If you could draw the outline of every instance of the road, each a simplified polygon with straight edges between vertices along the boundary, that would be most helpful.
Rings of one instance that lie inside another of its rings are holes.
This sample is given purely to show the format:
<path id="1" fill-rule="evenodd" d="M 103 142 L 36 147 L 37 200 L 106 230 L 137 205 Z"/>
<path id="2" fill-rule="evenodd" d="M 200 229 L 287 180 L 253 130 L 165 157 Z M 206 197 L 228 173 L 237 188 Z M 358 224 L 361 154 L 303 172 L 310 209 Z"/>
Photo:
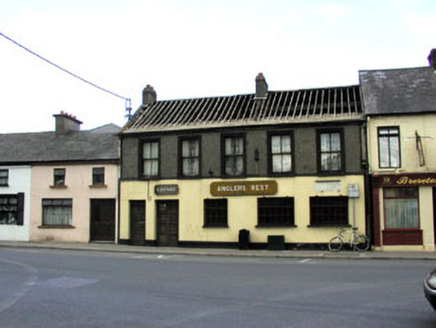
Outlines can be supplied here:
<path id="1" fill-rule="evenodd" d="M 77 251 L 0 249 L 0 327 L 189 327 L 260 327 L 264 328 L 287 327 L 384 327 L 436 327 L 436 314 L 423 298 L 422 279 L 435 263 L 431 261 L 299 259 L 216 257 L 153 255 Z"/>

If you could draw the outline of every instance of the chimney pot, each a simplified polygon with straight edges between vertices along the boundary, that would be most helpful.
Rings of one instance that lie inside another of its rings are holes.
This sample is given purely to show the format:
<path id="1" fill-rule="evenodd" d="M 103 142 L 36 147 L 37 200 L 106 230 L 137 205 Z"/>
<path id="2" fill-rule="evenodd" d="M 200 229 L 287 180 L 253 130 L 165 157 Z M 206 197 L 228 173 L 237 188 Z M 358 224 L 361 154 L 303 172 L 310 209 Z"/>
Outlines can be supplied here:
<path id="1" fill-rule="evenodd" d="M 436 71 L 436 48 L 433 48 L 430 53 L 428 57 L 429 64 L 433 69 L 434 70 Z"/>
<path id="2" fill-rule="evenodd" d="M 55 130 L 57 135 L 65 134 L 69 132 L 75 132 L 80 130 L 80 126 L 82 122 L 76 119 L 76 117 L 61 110 L 61 114 L 52 115 L 55 117 Z"/>
<path id="3" fill-rule="evenodd" d="M 256 78 L 256 91 L 255 98 L 258 99 L 266 99 L 268 94 L 268 85 L 262 73 L 259 73 Z"/>
<path id="4" fill-rule="evenodd" d="M 152 86 L 150 85 L 146 85 L 146 88 L 143 89 L 143 105 L 151 104 L 157 101 L 157 96 L 156 92 Z"/>

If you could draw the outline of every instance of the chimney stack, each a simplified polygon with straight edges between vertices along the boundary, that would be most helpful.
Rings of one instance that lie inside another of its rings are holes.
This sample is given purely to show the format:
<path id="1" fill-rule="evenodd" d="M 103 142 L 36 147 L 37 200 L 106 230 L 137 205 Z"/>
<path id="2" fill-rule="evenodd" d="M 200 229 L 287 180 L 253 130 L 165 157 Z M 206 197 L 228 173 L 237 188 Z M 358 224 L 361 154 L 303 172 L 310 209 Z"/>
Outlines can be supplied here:
<path id="1" fill-rule="evenodd" d="M 259 73 L 256 78 L 256 90 L 255 99 L 266 99 L 268 95 L 268 85 L 262 73 Z"/>
<path id="2" fill-rule="evenodd" d="M 156 92 L 152 86 L 148 85 L 143 90 L 143 105 L 151 104 L 157 101 L 157 96 Z"/>
<path id="3" fill-rule="evenodd" d="M 428 57 L 428 60 L 430 65 L 433 69 L 434 70 L 436 71 L 436 48 L 435 48 L 433 49 L 432 49 Z"/>
<path id="4" fill-rule="evenodd" d="M 65 134 L 69 132 L 75 132 L 80 131 L 80 126 L 82 123 L 81 121 L 77 120 L 75 116 L 69 114 L 62 111 L 60 112 L 62 113 L 53 115 L 55 118 L 55 130 L 57 135 L 61 135 Z"/>

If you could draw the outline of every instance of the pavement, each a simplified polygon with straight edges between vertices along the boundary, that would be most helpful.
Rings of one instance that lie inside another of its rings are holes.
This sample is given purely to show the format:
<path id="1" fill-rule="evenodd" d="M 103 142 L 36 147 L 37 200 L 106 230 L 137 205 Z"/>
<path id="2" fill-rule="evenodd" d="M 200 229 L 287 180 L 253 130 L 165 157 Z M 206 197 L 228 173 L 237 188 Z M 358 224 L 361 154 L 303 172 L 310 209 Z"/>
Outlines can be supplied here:
<path id="1" fill-rule="evenodd" d="M 285 250 L 281 251 L 263 250 L 249 250 L 229 249 L 207 248 L 163 247 L 137 246 L 110 244 L 112 243 L 72 243 L 50 242 L 36 242 L 0 241 L 0 248 L 31 249 L 73 250 L 74 251 L 88 251 L 109 252 L 160 255 L 180 255 L 203 256 L 237 257 L 278 258 L 299 258 L 303 259 L 312 258 L 339 259 L 363 259 L 386 260 L 431 260 L 436 261 L 436 252 L 425 252 L 415 251 L 411 252 L 395 251 L 377 251 L 357 252 L 351 251 L 331 252 L 324 250 Z"/>

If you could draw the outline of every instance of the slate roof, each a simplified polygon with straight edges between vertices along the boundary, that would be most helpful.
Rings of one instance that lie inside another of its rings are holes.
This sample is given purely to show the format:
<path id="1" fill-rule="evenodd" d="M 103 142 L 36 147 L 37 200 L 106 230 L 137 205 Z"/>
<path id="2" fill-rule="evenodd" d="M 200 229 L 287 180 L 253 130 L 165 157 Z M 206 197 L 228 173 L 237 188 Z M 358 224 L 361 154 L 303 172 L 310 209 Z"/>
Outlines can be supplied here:
<path id="1" fill-rule="evenodd" d="M 413 68 L 359 71 L 359 76 L 362 92 L 365 112 L 369 115 L 376 115 L 399 114 L 415 113 L 436 112 L 436 72 L 430 67 L 419 67 Z"/>
<path id="2" fill-rule="evenodd" d="M 118 160 L 118 136 L 112 132 L 108 133 L 103 133 L 93 130 L 72 132 L 62 135 L 58 135 L 54 132 L 22 133 L 0 134 L 0 165 L 15 164 L 33 164 L 53 162 L 84 161 Z"/>
<path id="3" fill-rule="evenodd" d="M 149 104 L 142 105 L 123 128 L 123 133 L 127 133 L 205 128 L 252 125 L 257 124 L 270 124 L 293 123 L 336 120 L 348 120 L 362 117 L 362 110 L 359 86 L 355 86 L 287 91 L 269 91 L 266 99 L 256 99 L 254 94 L 188 99 L 159 101 Z"/>

